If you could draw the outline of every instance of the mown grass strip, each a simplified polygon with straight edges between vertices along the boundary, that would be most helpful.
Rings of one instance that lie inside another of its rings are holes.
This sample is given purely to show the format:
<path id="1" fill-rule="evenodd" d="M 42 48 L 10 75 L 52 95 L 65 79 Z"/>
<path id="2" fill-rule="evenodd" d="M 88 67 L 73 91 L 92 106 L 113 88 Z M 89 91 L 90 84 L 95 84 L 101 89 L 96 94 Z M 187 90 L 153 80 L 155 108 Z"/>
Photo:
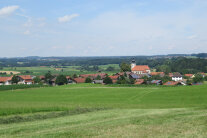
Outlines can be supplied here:
<path id="1" fill-rule="evenodd" d="M 37 114 L 25 116 L 17 115 L 10 117 L 4 118 L 0 118 L 0 124 L 9 124 L 13 123 L 26 122 L 38 120 L 42 120 L 46 119 L 55 118 L 66 116 L 76 115 L 85 113 L 89 112 L 93 112 L 102 110 L 106 110 L 106 108 L 76 108 L 76 109 L 64 111 L 58 112 L 52 112 L 44 114 Z"/>

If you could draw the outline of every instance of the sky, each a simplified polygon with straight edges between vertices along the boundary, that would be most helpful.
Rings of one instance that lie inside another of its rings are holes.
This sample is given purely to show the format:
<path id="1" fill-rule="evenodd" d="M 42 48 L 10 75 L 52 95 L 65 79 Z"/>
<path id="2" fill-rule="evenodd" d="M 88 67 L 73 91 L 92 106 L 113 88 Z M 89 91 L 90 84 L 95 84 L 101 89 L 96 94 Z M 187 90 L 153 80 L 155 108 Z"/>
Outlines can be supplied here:
<path id="1" fill-rule="evenodd" d="M 124 56 L 147 55 L 174 54 L 186 54 L 207 52 L 207 0 L 0 0 L 0 57 L 4 57 L 47 56 Z"/>

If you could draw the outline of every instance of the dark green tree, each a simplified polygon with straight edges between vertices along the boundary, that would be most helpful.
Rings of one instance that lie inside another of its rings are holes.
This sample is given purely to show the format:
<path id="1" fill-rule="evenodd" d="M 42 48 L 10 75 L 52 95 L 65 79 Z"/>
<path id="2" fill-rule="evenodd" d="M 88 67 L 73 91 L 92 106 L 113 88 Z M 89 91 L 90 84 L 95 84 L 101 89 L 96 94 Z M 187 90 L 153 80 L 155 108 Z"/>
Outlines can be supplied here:
<path id="1" fill-rule="evenodd" d="M 91 83 L 92 81 L 90 77 L 88 77 L 85 79 L 85 83 Z"/>
<path id="2" fill-rule="evenodd" d="M 101 80 L 102 79 L 100 75 L 99 74 L 96 78 L 96 80 Z"/>
<path id="3" fill-rule="evenodd" d="M 57 77 L 55 81 L 56 84 L 59 85 L 63 85 L 68 83 L 66 76 L 62 75 L 61 75 L 57 76 Z"/>
<path id="4" fill-rule="evenodd" d="M 74 75 L 71 77 L 76 78 L 78 77 L 77 74 L 72 74 Z"/>
<path id="5" fill-rule="evenodd" d="M 110 77 L 106 76 L 103 81 L 105 84 L 113 84 L 112 79 Z"/>
<path id="6" fill-rule="evenodd" d="M 15 75 L 12 77 L 11 83 L 12 81 L 12 84 L 17 84 L 19 81 L 18 77 Z"/>
<path id="7" fill-rule="evenodd" d="M 130 64 L 128 64 L 124 62 L 123 63 L 122 62 L 120 66 L 121 72 L 128 72 L 129 71 L 130 72 L 131 71 L 131 67 Z"/>
<path id="8" fill-rule="evenodd" d="M 204 80 L 203 76 L 200 74 L 196 74 L 194 78 L 193 77 L 193 81 L 194 83 L 203 82 Z"/>
<path id="9" fill-rule="evenodd" d="M 50 71 L 48 71 L 45 75 L 45 82 L 49 84 L 51 84 L 51 79 L 52 81 L 53 77 Z"/>

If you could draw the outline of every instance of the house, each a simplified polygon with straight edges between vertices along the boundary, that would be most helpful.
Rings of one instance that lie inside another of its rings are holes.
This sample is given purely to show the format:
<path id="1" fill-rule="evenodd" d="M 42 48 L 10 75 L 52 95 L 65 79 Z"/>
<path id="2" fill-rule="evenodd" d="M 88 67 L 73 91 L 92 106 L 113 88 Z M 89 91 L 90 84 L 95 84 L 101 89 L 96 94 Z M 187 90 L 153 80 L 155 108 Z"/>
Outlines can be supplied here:
<path id="1" fill-rule="evenodd" d="M 164 77 L 165 75 L 165 73 L 163 72 L 151 72 L 151 76 L 158 76 L 159 74 L 160 77 Z"/>
<path id="2" fill-rule="evenodd" d="M 136 74 L 150 74 L 151 73 L 150 69 L 148 65 L 136 65 L 136 64 L 135 60 L 132 60 L 131 65 L 131 71 Z"/>
<path id="3" fill-rule="evenodd" d="M 168 75 L 169 77 L 173 77 L 173 73 L 169 73 Z"/>
<path id="4" fill-rule="evenodd" d="M 11 85 L 12 83 L 12 76 L 10 77 L 0 77 L 0 85 Z"/>
<path id="5" fill-rule="evenodd" d="M 75 83 L 85 83 L 85 78 L 77 77 L 79 78 L 75 78 L 73 79 Z"/>
<path id="6" fill-rule="evenodd" d="M 105 73 L 99 73 L 95 74 L 84 74 L 80 75 L 80 77 L 85 78 L 90 77 L 92 79 L 96 79 L 99 75 L 101 78 L 101 79 L 105 78 L 107 74 Z"/>
<path id="7" fill-rule="evenodd" d="M 18 84 L 30 84 L 28 85 L 33 84 L 33 78 L 36 78 L 34 76 L 28 75 L 21 75 L 17 76 L 19 80 Z"/>
<path id="8" fill-rule="evenodd" d="M 177 72 L 175 73 L 173 73 L 172 80 L 175 81 L 181 81 L 183 79 L 181 74 Z"/>
<path id="9" fill-rule="evenodd" d="M 116 83 L 118 79 L 120 76 L 118 75 L 115 75 L 111 76 L 107 76 L 111 78 L 113 83 Z"/>
<path id="10" fill-rule="evenodd" d="M 200 73 L 199 74 L 204 78 L 206 75 L 207 77 L 206 73 L 202 72 Z"/>
<path id="11" fill-rule="evenodd" d="M 93 82 L 91 83 L 98 84 L 103 84 L 103 80 L 93 80 Z"/>
<path id="12" fill-rule="evenodd" d="M 195 76 L 192 74 L 184 74 L 184 76 L 189 78 L 193 78 Z"/>
<path id="13" fill-rule="evenodd" d="M 152 79 L 151 84 L 162 85 L 162 83 L 163 85 L 162 80 L 153 80 Z"/>
<path id="14" fill-rule="evenodd" d="M 144 84 L 144 82 L 145 84 L 144 79 L 137 79 L 134 84 L 137 85 Z"/>
<path id="15" fill-rule="evenodd" d="M 177 81 L 178 82 L 174 81 L 169 81 L 163 84 L 164 85 L 168 86 L 181 85 L 181 83 Z"/>
<path id="16" fill-rule="evenodd" d="M 129 76 L 130 79 L 140 79 L 141 78 L 138 74 L 130 73 Z"/>
<path id="17" fill-rule="evenodd" d="M 69 76 L 66 76 L 66 78 L 69 84 L 71 84 L 75 83 L 73 79 Z"/>

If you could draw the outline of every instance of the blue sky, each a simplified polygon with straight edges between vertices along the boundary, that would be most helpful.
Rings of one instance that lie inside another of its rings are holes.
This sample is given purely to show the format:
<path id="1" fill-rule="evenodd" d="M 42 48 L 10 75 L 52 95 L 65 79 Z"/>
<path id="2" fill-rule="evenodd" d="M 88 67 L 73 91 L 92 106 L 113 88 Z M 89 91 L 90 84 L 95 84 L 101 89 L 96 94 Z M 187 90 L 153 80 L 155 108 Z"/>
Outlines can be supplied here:
<path id="1" fill-rule="evenodd" d="M 0 0 L 0 57 L 33 56 L 117 56 L 140 55 L 154 55 L 161 54 L 184 53 L 192 53 L 207 52 L 207 0 L 112 0 L 51 0 Z"/>

